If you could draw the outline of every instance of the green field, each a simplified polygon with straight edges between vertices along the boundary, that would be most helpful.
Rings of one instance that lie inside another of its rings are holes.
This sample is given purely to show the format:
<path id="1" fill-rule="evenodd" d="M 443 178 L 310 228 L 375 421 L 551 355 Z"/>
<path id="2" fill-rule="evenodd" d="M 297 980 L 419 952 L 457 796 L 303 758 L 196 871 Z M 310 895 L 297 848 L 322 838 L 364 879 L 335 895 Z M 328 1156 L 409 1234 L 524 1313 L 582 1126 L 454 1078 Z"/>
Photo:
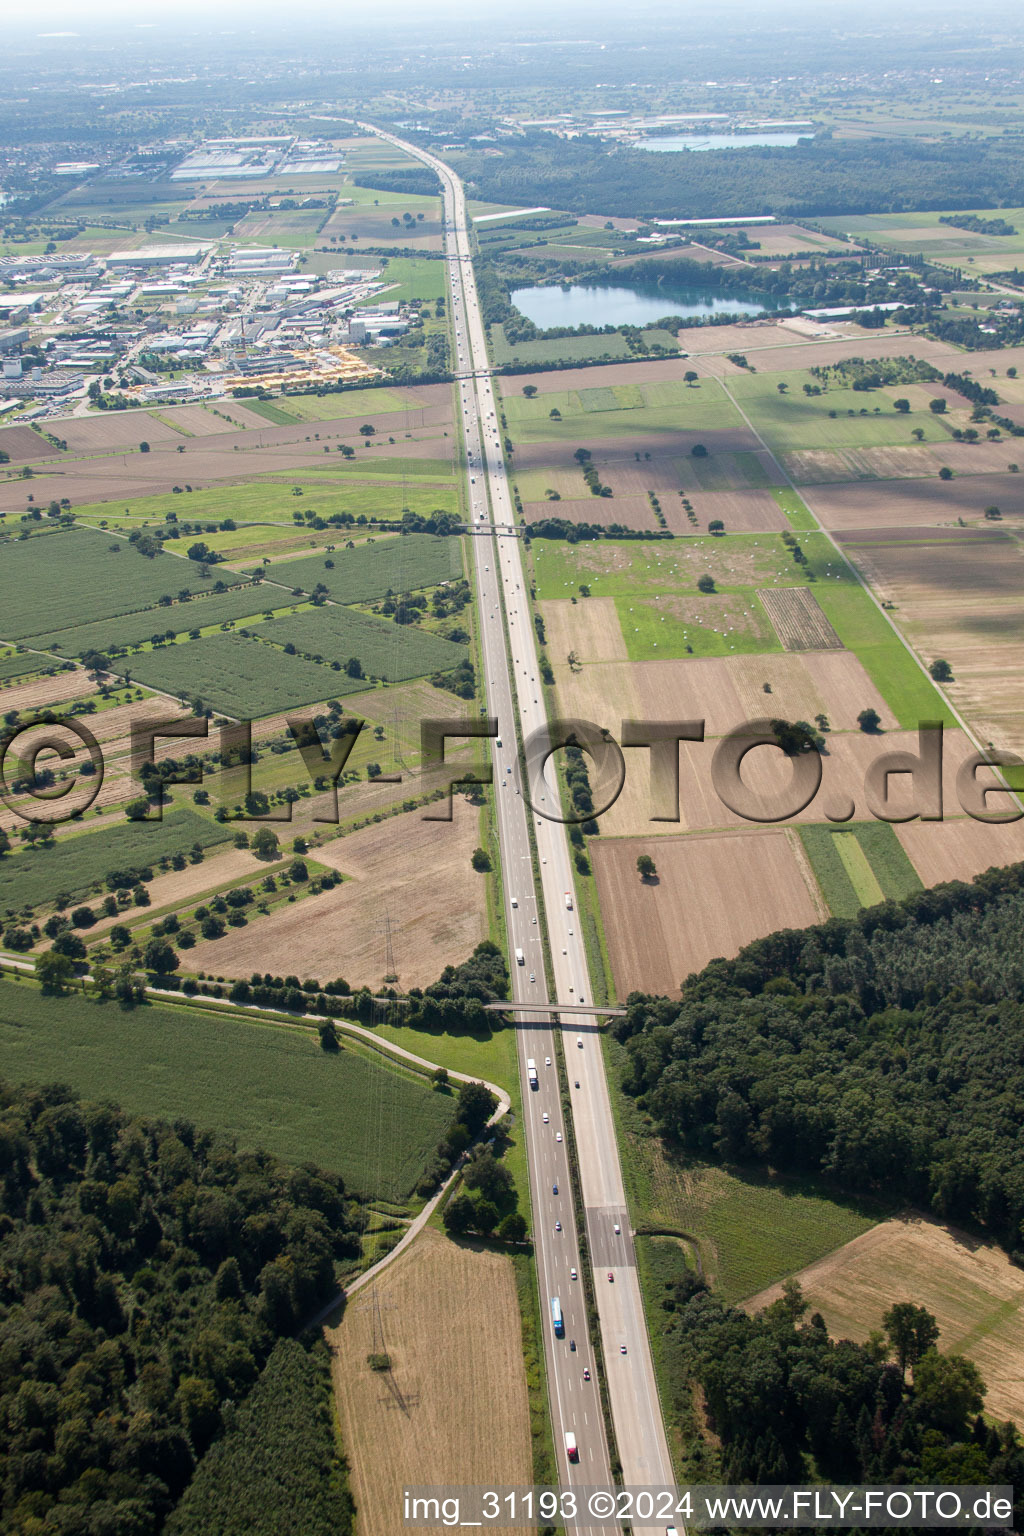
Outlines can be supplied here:
<path id="1" fill-rule="evenodd" d="M 150 559 L 139 555 L 125 540 L 89 530 L 79 529 L 7 544 L 3 549 L 4 599 L 1 621 L 4 637 L 19 640 L 64 626 L 76 625 L 147 608 L 163 595 L 173 595 L 184 589 L 194 592 L 209 589 L 213 580 L 201 576 L 198 563 L 162 554 Z M 222 577 L 229 585 L 242 579 L 226 571 Z"/>
<path id="2" fill-rule="evenodd" d="M 773 487 L 771 493 L 777 503 L 786 516 L 793 531 L 815 531 L 819 525 L 796 491 L 788 487 Z"/>
<path id="3" fill-rule="evenodd" d="M 823 896 L 833 916 L 841 918 L 855 917 L 862 908 L 886 899 L 901 900 L 923 889 L 922 883 L 890 824 L 882 822 L 866 822 L 839 828 L 824 824 L 801 825 L 798 830 Z"/>
<path id="4" fill-rule="evenodd" d="M 515 381 L 507 380 L 502 403 L 511 435 L 517 442 L 566 441 L 598 451 L 601 437 L 616 438 L 640 433 L 712 431 L 743 428 L 742 418 L 716 379 L 705 379 L 694 389 L 679 380 L 594 390 L 578 389 L 539 394 L 529 400 L 516 390 Z M 551 419 L 550 410 L 558 409 L 561 418 Z"/>
<path id="5" fill-rule="evenodd" d="M 376 458 L 369 455 L 343 468 L 341 459 L 324 457 L 323 465 L 305 466 L 287 478 L 255 476 L 245 484 L 212 486 L 192 493 L 187 502 L 188 521 L 219 523 L 228 517 L 240 525 L 255 519 L 289 524 L 296 510 L 315 512 L 325 518 L 337 513 L 387 519 L 400 518 L 405 509 L 426 516 L 435 511 L 459 512 L 459 494 L 453 482 L 451 464 L 442 460 Z M 172 492 L 131 501 L 124 507 L 134 527 L 142 519 L 160 525 L 170 512 L 182 514 L 182 498 Z M 109 503 L 95 503 L 75 509 L 82 520 L 122 525 L 124 514 Z M 223 536 L 215 532 L 201 535 L 212 548 L 222 548 Z M 303 489 L 303 500 L 293 495 L 295 485 Z"/>
<path id="6" fill-rule="evenodd" d="M 172 630 L 178 634 L 256 615 L 274 607 L 287 607 L 289 596 L 275 585 L 247 584 L 226 593 L 200 597 L 186 603 L 176 602 L 167 607 L 157 606 L 134 613 L 36 636 L 32 643 L 68 656 L 80 656 L 93 649 L 106 651 L 112 646 L 127 646 L 141 644 L 157 634 Z"/>
<path id="7" fill-rule="evenodd" d="M 580 583 L 589 585 L 593 596 L 650 598 L 654 593 L 695 592 L 698 576 L 708 570 L 723 594 L 770 586 L 777 581 L 788 586 L 801 584 L 811 572 L 816 576 L 816 592 L 857 581 L 823 534 L 807 533 L 798 540 L 807 560 L 801 567 L 795 564 L 778 534 L 733 534 L 725 538 L 705 535 L 662 541 L 581 541 L 575 544 L 554 540 L 534 540 L 531 548 L 538 599 L 566 598 L 576 593 Z"/>
<path id="8" fill-rule="evenodd" d="M 75 897 L 102 885 L 108 870 L 154 866 L 163 856 L 186 851 L 196 842 L 205 848 L 225 840 L 229 833 L 224 828 L 184 808 L 166 811 L 161 821 L 125 822 L 55 841 L 53 848 L 27 848 L 0 858 L 0 909 L 9 913 L 50 902 L 61 890 Z"/>
<path id="9" fill-rule="evenodd" d="M 321 582 L 335 601 L 343 603 L 370 602 L 383 597 L 390 591 L 397 594 L 435 585 L 463 576 L 461 539 L 452 537 L 435 537 L 425 534 L 381 537 L 350 550 L 341 549 L 329 556 L 320 555 L 274 563 L 267 573 L 276 582 L 308 591 Z M 333 560 L 333 568 L 324 564 L 327 559 Z"/>
<path id="10" fill-rule="evenodd" d="M 425 1080 L 382 1063 L 382 1058 L 347 1046 L 335 1055 L 322 1052 L 314 1030 L 259 1024 L 176 1005 L 150 1004 L 128 1011 L 75 994 L 56 1001 L 45 997 L 29 982 L 0 981 L 0 1075 L 14 1081 L 67 1083 L 89 1098 L 115 1101 L 130 1113 L 160 1116 L 170 1121 L 183 1118 L 236 1139 L 241 1148 L 261 1148 L 291 1163 L 313 1162 L 341 1174 L 352 1191 L 398 1201 L 408 1194 L 451 1118 L 453 1099 L 433 1092 Z"/>
<path id="11" fill-rule="evenodd" d="M 432 304 L 448 290 L 446 263 L 440 259 L 392 256 L 380 259 L 383 268 L 381 281 L 388 285 L 385 292 L 364 302 L 372 304 L 381 300 L 405 302 L 416 299 Z M 389 231 L 388 235 L 394 235 L 394 245 L 402 245 L 402 230 Z M 387 240 L 375 239 L 374 244 L 386 244 Z"/>
<path id="12" fill-rule="evenodd" d="M 615 605 L 630 661 L 772 653 L 781 651 L 782 647 L 756 594 L 748 591 L 742 598 L 721 591 L 709 596 L 693 594 L 689 604 L 693 616 L 685 620 L 659 611 L 658 602 L 624 597 L 616 598 Z"/>
<path id="13" fill-rule="evenodd" d="M 414 626 L 402 625 L 340 606 L 326 606 L 269 620 L 259 626 L 258 636 L 277 645 L 294 644 L 301 653 L 324 655 L 327 660 L 345 662 L 351 657 L 358 657 L 367 676 L 395 682 L 455 668 L 468 657 L 468 649 Z M 342 672 L 345 682 L 351 682 Z"/>
<path id="14" fill-rule="evenodd" d="M 215 710 L 238 719 L 253 719 L 341 696 L 365 686 L 338 670 L 286 654 L 274 646 L 233 634 L 216 633 L 194 641 L 181 642 L 133 655 L 117 665 L 127 668 L 133 680 L 189 700 L 198 697 Z"/>
<path id="15" fill-rule="evenodd" d="M 948 442 L 950 429 L 926 409 L 900 414 L 893 409 L 893 399 L 907 394 L 907 385 L 864 392 L 831 385 L 818 396 L 805 396 L 803 386 L 817 383 L 806 370 L 734 378 L 729 387 L 771 449 L 779 451 L 816 448 L 831 449 L 900 445 L 913 447 L 912 429 L 923 429 L 925 442 Z M 787 385 L 786 393 L 779 393 L 779 383 Z"/>
<path id="16" fill-rule="evenodd" d="M 375 388 L 346 390 L 328 394 L 287 394 L 273 402 L 245 401 L 247 408 L 256 410 L 261 415 L 260 404 L 272 404 L 291 421 L 319 422 L 333 420 L 347 420 L 357 417 L 372 423 L 375 414 L 392 413 L 415 410 L 417 406 L 391 389 L 381 387 Z"/>
<path id="17" fill-rule="evenodd" d="M 500 324 L 491 326 L 491 355 L 496 367 L 510 362 L 543 364 L 560 361 L 582 363 L 604 360 L 613 361 L 629 360 L 633 354 L 625 339 L 619 332 L 593 336 L 577 336 L 548 340 L 537 340 L 509 343 Z M 678 355 L 678 341 L 674 334 L 660 329 L 648 329 L 641 334 L 645 346 L 660 345 L 671 355 Z"/>
<path id="18" fill-rule="evenodd" d="M 19 679 L 47 667 L 54 665 L 49 658 L 32 654 L 10 653 L 0 658 L 0 681 L 7 681 L 18 678 Z"/>

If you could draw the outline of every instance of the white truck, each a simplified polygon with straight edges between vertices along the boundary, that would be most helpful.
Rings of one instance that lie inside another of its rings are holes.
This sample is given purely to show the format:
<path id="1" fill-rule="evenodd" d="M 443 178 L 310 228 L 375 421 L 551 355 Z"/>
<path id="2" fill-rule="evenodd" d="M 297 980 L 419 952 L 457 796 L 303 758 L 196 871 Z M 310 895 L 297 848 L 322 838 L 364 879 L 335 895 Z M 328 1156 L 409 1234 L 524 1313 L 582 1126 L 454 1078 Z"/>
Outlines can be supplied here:
<path id="1" fill-rule="evenodd" d="M 527 1063 L 527 1071 L 529 1084 L 531 1089 L 535 1090 L 539 1088 L 538 1074 L 534 1058 L 528 1058 Z"/>
<path id="2" fill-rule="evenodd" d="M 565 1432 L 565 1444 L 568 1461 L 576 1464 L 579 1460 L 579 1453 L 575 1435 L 571 1432 Z"/>
<path id="3" fill-rule="evenodd" d="M 565 895 L 565 906 L 567 910 L 572 911 L 573 909 L 573 902 L 572 893 L 566 890 Z"/>
<path id="4" fill-rule="evenodd" d="M 525 957 L 522 948 L 517 947 L 514 952 L 515 954 L 516 963 L 521 966 L 525 964 Z"/>

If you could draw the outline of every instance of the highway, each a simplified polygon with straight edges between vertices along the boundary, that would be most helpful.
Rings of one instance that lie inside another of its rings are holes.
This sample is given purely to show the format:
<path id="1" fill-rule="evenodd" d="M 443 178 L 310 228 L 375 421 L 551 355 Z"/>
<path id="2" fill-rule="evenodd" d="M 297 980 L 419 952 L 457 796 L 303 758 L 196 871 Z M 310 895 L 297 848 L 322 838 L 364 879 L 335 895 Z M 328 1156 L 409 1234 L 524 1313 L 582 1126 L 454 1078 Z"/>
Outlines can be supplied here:
<path id="1" fill-rule="evenodd" d="M 499 407 L 493 388 L 472 263 L 471 238 L 461 183 L 447 165 L 411 144 L 380 134 L 434 169 L 442 181 L 457 381 L 467 457 L 470 518 L 482 533 L 469 539 L 476 565 L 487 703 L 500 725 L 493 748 L 494 788 L 508 934 L 513 953 L 512 998 L 534 1005 L 547 999 L 544 957 L 529 838 L 532 816 L 553 971 L 553 1004 L 584 1005 L 593 995 L 575 902 L 570 845 L 560 812 L 553 764 L 534 815 L 529 806 L 515 732 L 517 720 L 523 740 L 548 723 L 520 538 L 483 529 L 516 524 L 502 447 Z M 562 1035 L 589 1250 L 622 1484 L 663 1486 L 673 1481 L 641 1299 L 597 1019 L 585 1013 L 566 1020 Z M 610 1483 L 610 1462 L 596 1385 L 597 1368 L 588 1334 L 578 1251 L 552 1022 L 515 1014 L 551 1409 L 561 1479 L 566 1483 Z M 565 1318 L 565 1338 L 555 1338 L 550 1311 L 551 1297 L 559 1296 Z M 568 1462 L 565 1433 L 576 1435 L 580 1462 Z M 530 1090 L 527 1060 L 535 1060 L 540 1087 Z M 664 1526 L 632 1526 L 633 1531 L 663 1534 Z"/>

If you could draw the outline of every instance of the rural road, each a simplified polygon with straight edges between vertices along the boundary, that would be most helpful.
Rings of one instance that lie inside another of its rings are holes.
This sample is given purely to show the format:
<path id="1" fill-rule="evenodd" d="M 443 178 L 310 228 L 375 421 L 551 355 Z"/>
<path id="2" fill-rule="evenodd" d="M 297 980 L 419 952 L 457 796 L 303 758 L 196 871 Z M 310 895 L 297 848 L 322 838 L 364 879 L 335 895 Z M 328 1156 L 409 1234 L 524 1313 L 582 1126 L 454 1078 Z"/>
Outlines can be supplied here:
<path id="1" fill-rule="evenodd" d="M 473 538 L 488 708 L 499 719 L 498 740 L 492 747 L 496 805 L 508 939 L 524 960 L 512 965 L 512 998 L 533 1003 L 547 1000 L 544 958 L 529 836 L 532 813 L 553 972 L 554 1006 L 592 1001 L 592 988 L 576 907 L 568 836 L 559 815 L 558 787 L 551 768 L 534 815 L 529 808 L 516 731 L 525 739 L 548 725 L 520 540 L 516 534 L 494 534 L 488 524 L 514 528 L 516 519 L 502 449 L 499 408 L 492 383 L 473 269 L 471 239 L 462 185 L 447 165 L 414 146 L 385 133 L 380 135 L 433 168 L 442 181 L 459 393 L 468 462 L 470 519 L 482 532 Z M 569 1096 L 611 1412 L 623 1484 L 663 1486 L 674 1482 L 646 1328 L 597 1019 L 577 1014 L 562 1029 Z M 610 1459 L 596 1387 L 597 1370 L 587 1329 L 580 1265 L 552 1023 L 516 1014 L 518 1045 L 552 1416 L 562 1483 L 610 1483 Z M 560 1298 L 565 1324 L 565 1338 L 554 1336 L 550 1307 L 552 1297 Z M 577 1438 L 579 1463 L 568 1462 L 565 1434 Z M 535 1060 L 540 1087 L 530 1091 L 526 1060 Z M 663 1536 L 664 1526 L 633 1526 L 634 1532 Z"/>

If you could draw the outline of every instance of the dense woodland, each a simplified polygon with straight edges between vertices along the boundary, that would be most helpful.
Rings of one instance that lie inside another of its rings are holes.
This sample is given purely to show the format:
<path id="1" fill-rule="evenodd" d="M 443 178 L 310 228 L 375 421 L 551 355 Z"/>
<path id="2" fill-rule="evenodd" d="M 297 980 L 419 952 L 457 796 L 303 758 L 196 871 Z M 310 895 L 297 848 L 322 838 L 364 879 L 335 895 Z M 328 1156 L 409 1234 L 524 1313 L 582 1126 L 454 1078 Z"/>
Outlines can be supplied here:
<path id="1" fill-rule="evenodd" d="M 1024 1261 L 1024 1171 L 1020 1156 L 1024 1106 L 1024 956 L 1019 939 L 1024 921 L 1024 864 L 987 872 L 972 884 L 953 883 L 807 930 L 785 930 L 748 946 L 734 961 L 717 960 L 685 982 L 681 1000 L 631 995 L 626 1018 L 615 1026 L 630 1059 L 626 1085 L 666 1137 L 697 1155 L 823 1176 L 849 1191 L 905 1199 L 944 1218 L 983 1226 L 1016 1257 Z"/>
<path id="2" fill-rule="evenodd" d="M 794 217 L 942 208 L 947 209 L 1010 206 L 1024 204 L 1024 169 L 1017 140 L 948 140 L 934 144 L 892 138 L 834 141 L 825 136 L 792 148 L 750 147 L 737 150 L 661 153 L 615 147 L 595 137 L 565 138 L 535 130 L 516 141 L 503 143 L 500 156 L 476 150 L 450 156 L 473 197 L 514 206 L 546 205 L 553 208 L 637 218 L 739 216 L 766 213 Z"/>
<path id="3" fill-rule="evenodd" d="M 233 1440 L 236 1408 L 248 1397 L 278 1339 L 291 1334 L 335 1291 L 335 1260 L 357 1256 L 364 1213 L 349 1200 L 340 1177 L 310 1167 L 288 1168 L 263 1153 L 243 1154 L 187 1123 L 163 1124 L 79 1100 L 68 1089 L 0 1087 L 0 1528 L 14 1536 L 146 1536 L 159 1532 L 208 1448 L 227 1430 L 222 1460 L 241 1465 Z M 308 1426 L 310 1454 L 325 1455 L 316 1421 Z M 297 1398 L 313 1389 L 299 1381 L 287 1390 Z M 268 1458 L 267 1476 L 281 1470 Z M 258 1418 L 264 1395 L 251 1410 Z"/>
<path id="4" fill-rule="evenodd" d="M 321 1340 L 310 1351 L 294 1340 L 279 1340 L 257 1385 L 239 1410 L 226 1413 L 226 1432 L 200 1464 L 195 1477 L 166 1527 L 167 1536 L 278 1536 L 347 1536 L 352 1529 L 353 1505 L 346 1488 L 333 1423 L 329 1356 Z"/>
<path id="5" fill-rule="evenodd" d="M 678 1282 L 666 1281 L 660 1303 L 664 1315 L 660 1329 L 674 1404 L 684 1423 L 691 1423 L 694 1384 L 699 1382 L 710 1426 L 722 1448 L 686 1435 L 692 1479 L 739 1484 L 803 1483 L 815 1475 L 832 1484 L 1013 1485 L 1017 1491 L 1014 1529 L 1020 1530 L 1024 1509 L 1024 1448 L 1014 1424 L 989 1425 L 981 1415 L 985 1386 L 971 1360 L 945 1353 L 934 1319 L 922 1308 L 903 1302 L 878 1319 L 879 1328 L 866 1344 L 831 1339 L 819 1313 L 809 1317 L 797 1285 L 787 1286 L 783 1298 L 754 1317 L 722 1305 L 693 1274 Z"/>

